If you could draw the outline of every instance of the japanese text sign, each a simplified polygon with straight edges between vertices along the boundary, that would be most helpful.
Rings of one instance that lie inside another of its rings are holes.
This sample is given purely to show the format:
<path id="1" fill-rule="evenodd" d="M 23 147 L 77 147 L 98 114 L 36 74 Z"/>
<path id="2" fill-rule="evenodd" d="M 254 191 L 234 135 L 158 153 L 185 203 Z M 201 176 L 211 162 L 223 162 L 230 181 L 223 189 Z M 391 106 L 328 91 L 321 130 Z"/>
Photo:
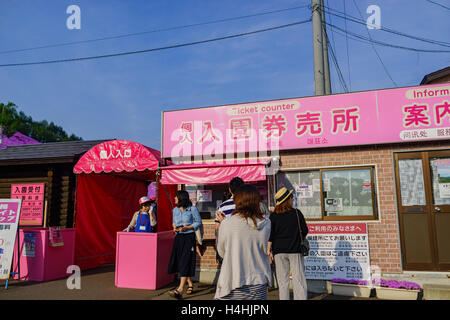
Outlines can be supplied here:
<path id="1" fill-rule="evenodd" d="M 11 199 L 22 199 L 22 211 L 20 221 L 20 225 L 42 225 L 43 221 L 44 203 L 44 194 L 45 183 L 37 183 L 35 184 L 15 184 L 11 185 Z"/>
<path id="2" fill-rule="evenodd" d="M 308 224 L 309 232 L 307 238 L 310 244 L 310 252 L 309 256 L 305 258 L 305 274 L 307 279 L 320 280 L 330 280 L 334 278 L 353 279 L 367 280 L 370 279 L 370 263 L 367 226 L 365 223 L 334 223 L 332 224 Z"/>
<path id="3" fill-rule="evenodd" d="M 0 199 L 0 280 L 6 280 L 9 278 L 13 255 L 17 231 L 21 208 L 22 199 Z"/>
<path id="4" fill-rule="evenodd" d="M 163 139 L 162 143 L 163 157 L 175 158 L 189 156 L 251 152 L 262 152 L 276 149 L 281 150 L 338 146 L 392 143 L 450 138 L 450 84 L 402 88 L 280 100 L 163 112 Z"/>

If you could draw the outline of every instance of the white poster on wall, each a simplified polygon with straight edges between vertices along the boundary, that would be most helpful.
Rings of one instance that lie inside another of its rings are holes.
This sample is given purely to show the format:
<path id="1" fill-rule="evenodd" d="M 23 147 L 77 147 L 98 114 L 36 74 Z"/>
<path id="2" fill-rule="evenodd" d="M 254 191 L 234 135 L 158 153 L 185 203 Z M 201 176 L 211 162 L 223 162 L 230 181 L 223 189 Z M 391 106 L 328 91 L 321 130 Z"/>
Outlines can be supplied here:
<path id="1" fill-rule="evenodd" d="M 330 179 L 323 179 L 323 191 L 325 192 L 329 192 L 331 190 L 330 183 Z"/>
<path id="2" fill-rule="evenodd" d="M 197 202 L 211 202 L 212 200 L 212 190 L 197 190 Z"/>
<path id="3" fill-rule="evenodd" d="M 366 280 L 370 280 L 370 262 L 367 224 L 363 223 L 335 223 L 331 224 L 308 224 L 309 232 L 307 238 L 310 244 L 310 253 L 308 257 L 305 257 L 305 274 L 307 279 L 316 280 L 330 280 L 334 278 Z"/>
<path id="4" fill-rule="evenodd" d="M 305 198 L 313 198 L 313 186 L 311 185 L 297 185 L 296 188 L 296 190 L 298 198 L 302 199 Z"/>
<path id="5" fill-rule="evenodd" d="M 438 159 L 436 165 L 437 163 L 437 169 L 439 188 L 439 197 L 442 198 L 450 198 L 450 159 Z"/>
<path id="6" fill-rule="evenodd" d="M 338 212 L 343 211 L 343 205 L 342 198 L 326 198 L 325 201 L 325 211 L 330 212 Z"/>
<path id="7" fill-rule="evenodd" d="M 312 180 L 313 184 L 313 192 L 320 192 L 320 179 L 314 179 Z"/>

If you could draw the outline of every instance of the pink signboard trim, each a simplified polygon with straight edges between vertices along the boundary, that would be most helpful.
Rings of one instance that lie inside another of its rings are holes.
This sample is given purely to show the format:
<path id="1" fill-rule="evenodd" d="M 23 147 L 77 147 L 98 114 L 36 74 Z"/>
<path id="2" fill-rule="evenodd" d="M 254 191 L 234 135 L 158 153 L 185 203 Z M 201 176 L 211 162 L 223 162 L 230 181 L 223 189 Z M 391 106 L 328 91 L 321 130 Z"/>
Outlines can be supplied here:
<path id="1" fill-rule="evenodd" d="M 287 99 L 165 112 L 163 114 L 163 130 L 162 149 L 164 158 L 173 158 L 199 155 L 226 154 L 309 148 L 393 143 L 413 141 L 424 141 L 450 138 L 450 84 L 433 85 L 369 91 L 323 96 Z"/>

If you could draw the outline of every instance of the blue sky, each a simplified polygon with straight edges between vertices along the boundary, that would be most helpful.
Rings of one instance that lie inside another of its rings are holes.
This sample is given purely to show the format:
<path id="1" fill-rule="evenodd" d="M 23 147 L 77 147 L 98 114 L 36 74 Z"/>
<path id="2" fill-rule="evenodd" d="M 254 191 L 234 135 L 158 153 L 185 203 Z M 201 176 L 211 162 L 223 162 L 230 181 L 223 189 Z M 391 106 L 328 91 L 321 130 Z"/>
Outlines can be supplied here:
<path id="1" fill-rule="evenodd" d="M 216 42 L 155 52 L 87 61 L 28 66 L 0 68 L 0 103 L 15 102 L 22 111 L 37 121 L 46 119 L 87 140 L 116 138 L 135 141 L 160 150 L 161 111 L 314 95 L 312 25 L 308 23 L 287 28 Z M 0 51 L 19 49 L 147 31 L 212 21 L 301 6 L 310 4 L 310 0 L 216 0 L 153 0 L 149 1 L 87 0 L 2 0 L 0 4 Z M 272 27 L 309 19 L 311 15 L 309 8 L 304 8 L 272 14 L 225 22 L 91 43 L 21 52 L 0 54 L 0 64 L 4 64 L 81 57 L 162 47 L 220 37 Z M 379 5 L 382 26 L 416 36 L 450 42 L 450 11 L 424 0 L 326 0 L 324 4 L 337 11 L 344 12 L 344 1 L 347 14 L 360 18 L 356 4 L 366 20 L 369 16 L 366 12 L 368 5 Z M 345 81 L 352 91 L 370 90 L 394 87 L 370 45 L 350 40 L 347 53 L 346 38 L 328 29 Z M 450 65 L 450 53 L 420 53 L 379 46 L 375 46 L 390 74 L 398 86 L 411 86 L 419 84 L 424 75 Z M 450 49 L 397 36 L 378 30 L 368 30 L 374 39 L 395 44 L 424 49 Z M 70 30 L 66 27 L 67 7 L 74 4 L 81 8 L 81 30 Z M 333 94 L 343 92 L 330 57 Z M 347 22 L 348 30 L 367 37 L 367 29 L 363 25 Z M 344 20 L 327 14 L 327 21 L 345 29 Z M 450 0 L 434 0 L 449 7 Z"/>

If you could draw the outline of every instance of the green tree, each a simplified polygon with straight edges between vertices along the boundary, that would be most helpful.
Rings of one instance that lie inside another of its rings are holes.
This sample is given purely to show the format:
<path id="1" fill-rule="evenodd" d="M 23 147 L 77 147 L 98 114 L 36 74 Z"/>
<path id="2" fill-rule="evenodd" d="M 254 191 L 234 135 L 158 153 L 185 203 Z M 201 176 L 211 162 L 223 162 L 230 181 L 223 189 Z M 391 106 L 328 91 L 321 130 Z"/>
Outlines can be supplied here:
<path id="1" fill-rule="evenodd" d="M 6 105 L 0 102 L 0 126 L 8 137 L 12 135 L 17 131 L 38 141 L 43 143 L 48 142 L 75 141 L 83 140 L 82 138 L 71 134 L 70 136 L 64 131 L 62 127 L 56 125 L 52 122 L 48 123 L 45 119 L 39 122 L 33 121 L 33 119 L 22 111 L 18 112 L 17 107 L 14 103 L 9 102 Z"/>

